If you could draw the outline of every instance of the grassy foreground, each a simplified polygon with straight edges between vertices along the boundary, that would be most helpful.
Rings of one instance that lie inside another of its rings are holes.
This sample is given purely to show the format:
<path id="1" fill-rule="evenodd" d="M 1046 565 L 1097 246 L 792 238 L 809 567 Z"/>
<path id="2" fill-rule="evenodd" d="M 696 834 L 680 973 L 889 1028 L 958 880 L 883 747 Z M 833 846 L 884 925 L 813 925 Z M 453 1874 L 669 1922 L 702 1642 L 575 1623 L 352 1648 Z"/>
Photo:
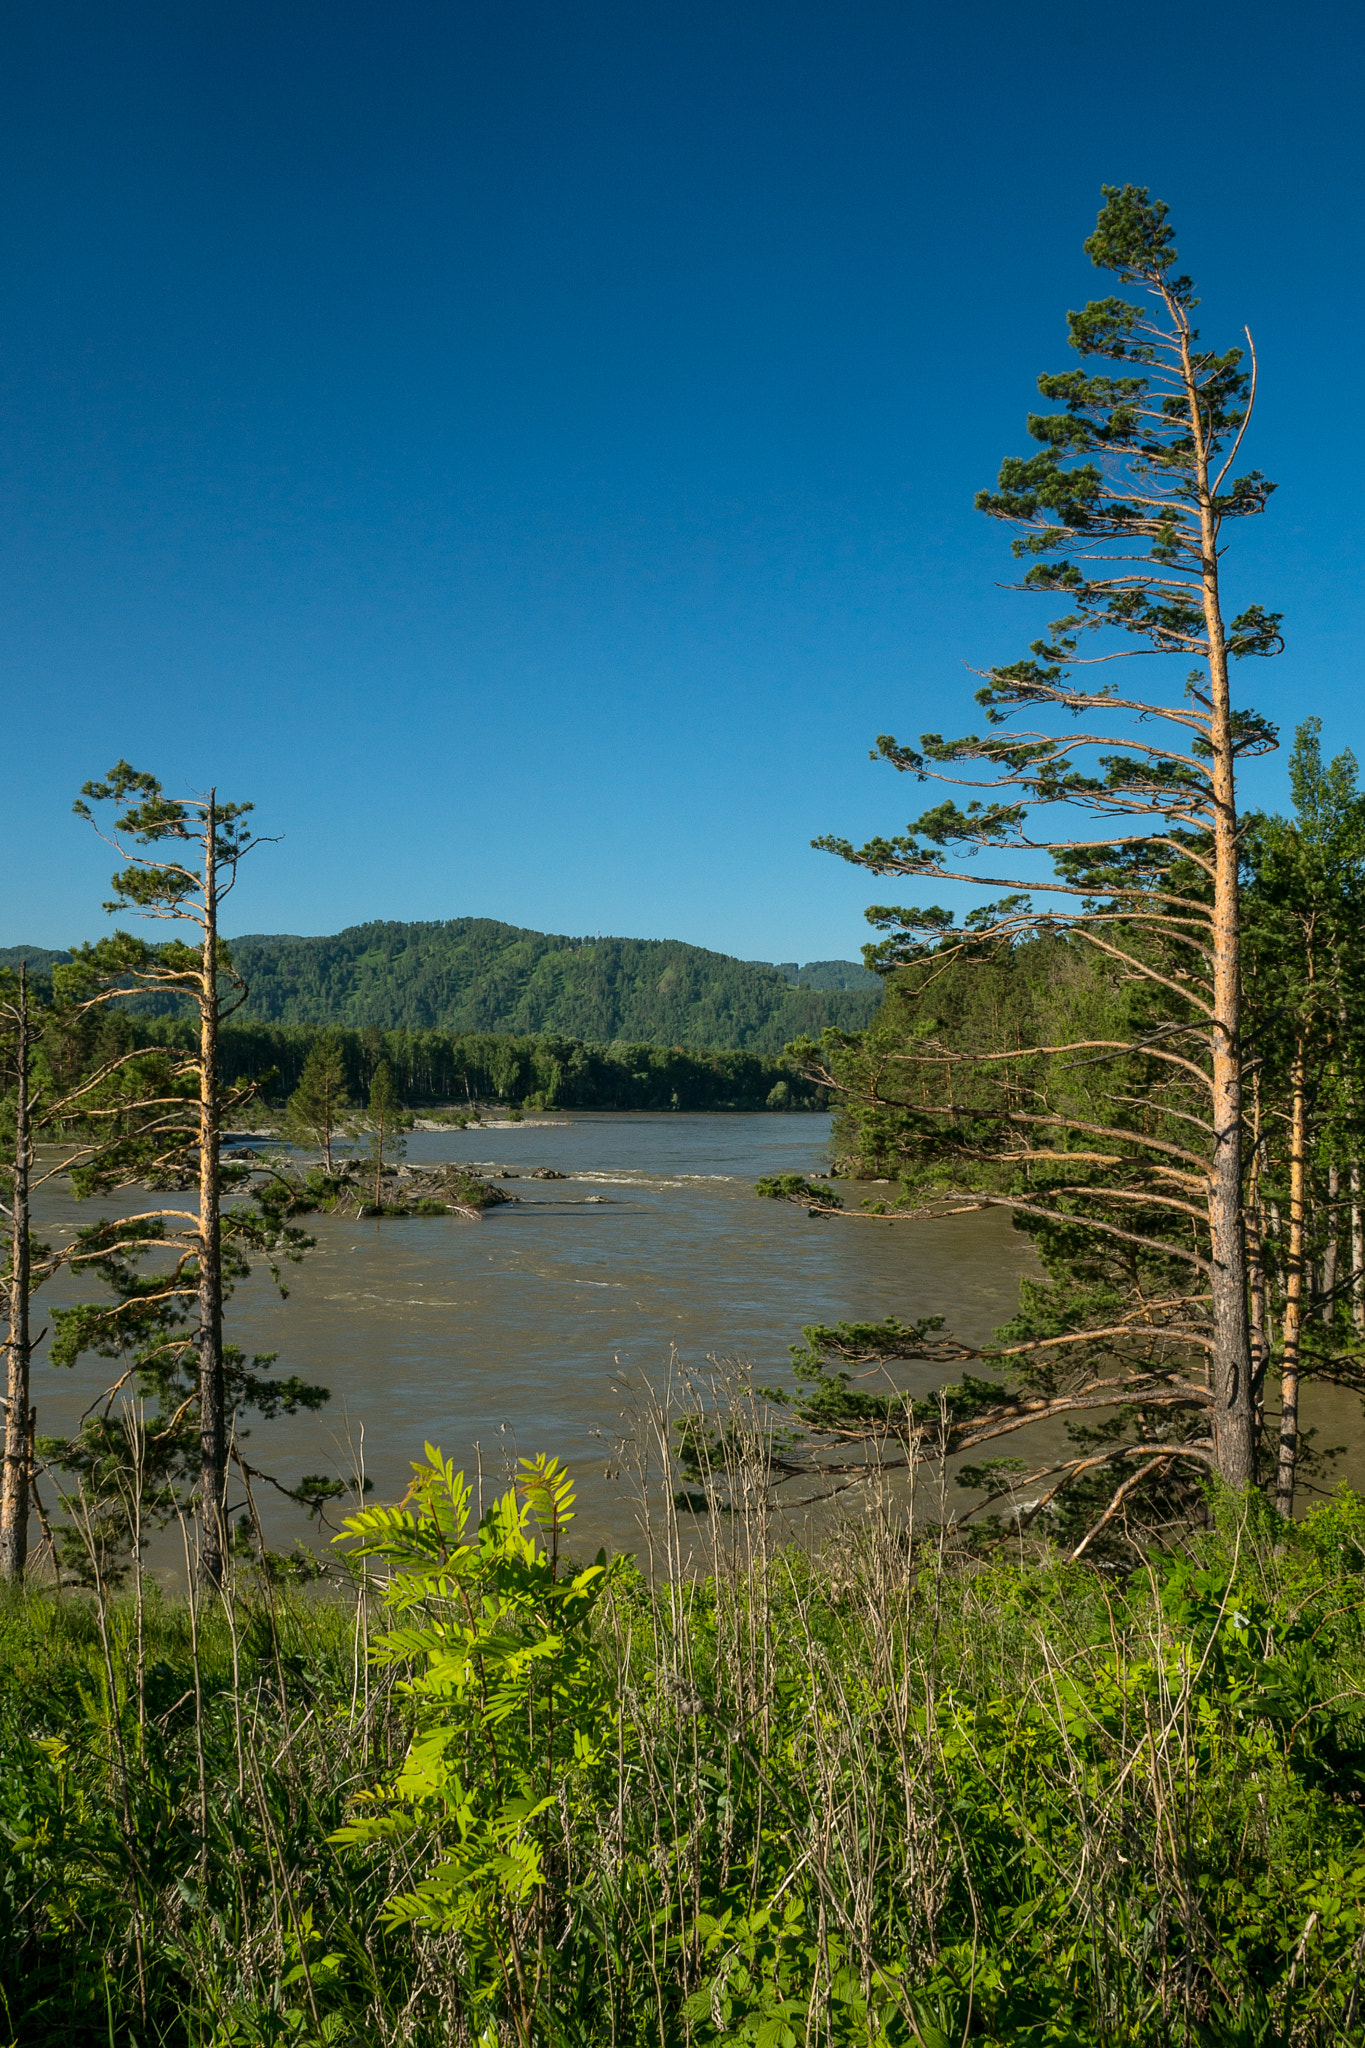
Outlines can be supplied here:
<path id="1" fill-rule="evenodd" d="M 373 1576 L 346 1597 L 303 1597 L 243 1579 L 217 1604 L 34 1591 L 0 1606 L 0 2043 L 433 2044 L 913 2043 L 1330 2043 L 1365 2039 L 1365 1501 L 1344 1492 L 1294 1528 L 1228 1504 L 1194 1553 L 1117 1577 L 1035 1563 L 960 1563 L 874 1515 L 818 1555 L 767 1545 L 761 1519 L 717 1518 L 706 1575 L 669 1576 L 673 1525 L 658 1531 L 657 1572 L 558 1555 L 570 1494 L 559 1468 L 538 1460 L 477 1528 L 455 1474 L 434 1457 L 402 1510 L 367 1510 L 352 1527 Z"/>

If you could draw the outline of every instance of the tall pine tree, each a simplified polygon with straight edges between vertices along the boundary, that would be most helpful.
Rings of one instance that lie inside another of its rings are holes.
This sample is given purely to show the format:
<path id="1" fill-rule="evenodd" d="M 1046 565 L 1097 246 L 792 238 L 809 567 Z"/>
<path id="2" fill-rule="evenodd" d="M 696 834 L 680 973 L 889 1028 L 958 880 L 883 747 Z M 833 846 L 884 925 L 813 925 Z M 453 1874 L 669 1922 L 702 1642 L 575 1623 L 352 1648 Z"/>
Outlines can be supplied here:
<path id="1" fill-rule="evenodd" d="M 1119 1299 L 1115 1271 L 1067 1303 L 1059 1326 L 1016 1330 L 1056 1379 L 1069 1350 L 1078 1364 L 1055 1398 L 1087 1407 L 1162 1401 L 1204 1417 L 1162 1456 L 1210 1468 L 1236 1489 L 1255 1479 L 1256 1403 L 1243 1220 L 1243 1041 L 1237 761 L 1276 744 L 1272 728 L 1232 701 L 1231 664 L 1279 651 L 1279 619 L 1253 603 L 1228 617 L 1223 560 L 1234 522 L 1261 513 L 1273 487 L 1256 470 L 1236 471 L 1256 392 L 1254 354 L 1208 348 L 1192 321 L 1198 299 L 1178 260 L 1166 207 L 1138 187 L 1109 188 L 1086 253 L 1138 296 L 1108 295 L 1069 315 L 1069 338 L 1085 366 L 1037 380 L 1052 409 L 1027 421 L 1041 453 L 1008 459 L 977 507 L 1013 528 L 1022 589 L 1066 606 L 1024 658 L 988 669 L 979 695 L 987 731 L 955 739 L 927 733 L 916 749 L 884 734 L 876 754 L 902 772 L 980 794 L 941 801 L 896 837 L 816 843 L 879 875 L 981 884 L 1010 894 L 970 915 L 965 934 L 943 909 L 875 906 L 868 917 L 891 936 L 868 957 L 884 967 L 950 955 L 968 963 L 1049 934 L 1110 964 L 1129 995 L 1115 1027 L 1058 1041 L 957 1047 L 927 1029 L 894 1068 L 907 1159 L 950 1162 L 961 1190 L 1077 1245 L 1132 1254 Z M 1110 666 L 1140 655 L 1172 659 L 1181 679 L 1164 696 L 1126 691 Z M 874 1081 L 862 1107 L 875 1116 L 883 1083 Z M 1042 718 L 1032 730 L 1007 730 L 1022 713 Z"/>
<path id="2" fill-rule="evenodd" d="M 305 1241 L 258 1204 L 240 1203 L 224 1214 L 223 1191 L 243 1184 L 244 1175 L 222 1163 L 221 1140 L 225 1109 L 241 1106 L 254 1090 L 249 1086 L 224 1095 L 218 1049 L 220 1025 L 246 998 L 219 930 L 220 907 L 235 885 L 241 860 L 262 841 L 247 825 L 252 805 L 220 801 L 215 790 L 184 799 L 169 799 L 157 778 L 120 760 L 103 781 L 86 783 L 75 806 L 126 863 L 112 878 L 111 913 L 126 909 L 171 927 L 174 935 L 157 945 L 124 932 L 75 952 L 71 966 L 57 971 L 64 989 L 88 1002 L 115 1001 L 128 988 L 151 991 L 188 1002 L 197 1020 L 196 1046 L 184 1059 L 194 1096 L 192 1114 L 103 1157 L 83 1174 L 84 1193 L 130 1184 L 174 1186 L 189 1174 L 198 1198 L 193 1212 L 167 1209 L 94 1227 L 82 1234 L 80 1258 L 121 1296 L 115 1323 L 97 1310 L 66 1312 L 60 1342 L 67 1359 L 83 1348 L 108 1349 L 112 1329 L 142 1332 L 145 1371 L 163 1377 L 192 1351 L 195 1361 L 193 1403 L 197 1417 L 198 1571 L 205 1584 L 219 1584 L 224 1569 L 229 1452 L 229 1376 L 223 1330 L 225 1256 L 234 1273 L 246 1271 L 244 1251 L 254 1247 L 272 1257 L 299 1255 Z M 314 1401 L 322 1392 L 289 1382 L 283 1395 L 234 1359 L 238 1392 L 265 1406 Z M 175 1253 L 175 1269 L 148 1288 L 138 1262 L 157 1247 Z M 91 804 L 117 810 L 109 828 L 98 825 Z"/>

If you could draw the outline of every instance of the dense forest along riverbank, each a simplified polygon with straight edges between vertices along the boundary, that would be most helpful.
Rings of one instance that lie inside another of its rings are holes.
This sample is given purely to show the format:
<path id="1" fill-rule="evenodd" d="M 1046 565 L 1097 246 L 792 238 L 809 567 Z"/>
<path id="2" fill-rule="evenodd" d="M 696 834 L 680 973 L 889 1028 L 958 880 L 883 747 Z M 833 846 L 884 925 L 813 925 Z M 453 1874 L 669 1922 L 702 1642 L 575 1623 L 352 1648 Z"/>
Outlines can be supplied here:
<path id="1" fill-rule="evenodd" d="M 480 1443 L 485 1466 L 500 1475 L 504 1450 L 547 1450 L 565 1459 L 582 1481 L 581 1540 L 635 1545 L 634 1506 L 603 1475 L 608 1438 L 622 1427 L 621 1400 L 611 1392 L 615 1368 L 659 1384 L 673 1347 L 695 1367 L 710 1354 L 753 1361 L 768 1382 L 781 1373 L 803 1323 L 891 1314 L 947 1313 L 960 1334 L 979 1341 L 1012 1309 L 1029 1252 L 1003 1216 L 965 1217 L 927 1225 L 815 1222 L 752 1193 L 761 1175 L 821 1168 L 830 1126 L 826 1116 L 585 1113 L 544 1121 L 413 1133 L 406 1156 L 415 1167 L 454 1159 L 519 1175 L 498 1184 L 521 1199 L 472 1224 L 443 1217 L 355 1221 L 323 1215 L 304 1219 L 318 1246 L 287 1278 L 289 1299 L 281 1302 L 263 1271 L 241 1286 L 229 1309 L 229 1336 L 248 1350 L 279 1353 L 279 1369 L 329 1385 L 333 1399 L 321 1414 L 255 1426 L 247 1455 L 291 1484 L 306 1472 L 349 1471 L 348 1439 L 360 1443 L 377 1498 L 397 1498 L 426 1438 L 463 1462 Z M 35 1370 L 40 1432 L 70 1429 L 107 1381 L 92 1361 L 76 1375 Z M 286 1547 L 310 1531 L 300 1512 L 263 1489 L 260 1504 L 270 1542 Z M 90 1221 L 97 1207 L 58 1194 L 45 1204 L 44 1231 Z M 529 1178 L 539 1166 L 570 1176 L 562 1181 Z M 69 1285 L 42 1298 L 73 1299 Z"/>

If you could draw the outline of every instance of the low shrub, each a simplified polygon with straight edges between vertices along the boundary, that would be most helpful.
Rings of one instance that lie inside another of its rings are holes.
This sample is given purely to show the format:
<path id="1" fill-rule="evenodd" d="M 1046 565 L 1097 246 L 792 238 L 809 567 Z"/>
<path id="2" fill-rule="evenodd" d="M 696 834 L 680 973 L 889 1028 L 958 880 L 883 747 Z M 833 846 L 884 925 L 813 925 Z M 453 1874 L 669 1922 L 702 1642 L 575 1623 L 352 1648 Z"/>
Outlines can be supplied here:
<path id="1" fill-rule="evenodd" d="M 1365 1937 L 1365 1502 L 1345 1491 L 1293 1526 L 1248 1503 L 1215 1501 L 1213 1525 L 1185 1555 L 1141 1562 L 1125 1577 L 1043 1562 L 955 1560 L 943 1530 L 914 1535 L 880 1511 L 834 1532 L 818 1553 L 770 1543 L 767 1524 L 744 1509 L 690 1523 L 711 1547 L 704 1572 L 679 1574 L 676 1516 L 653 1528 L 644 1563 L 570 1557 L 572 1487 L 553 1461 L 530 1461 L 479 1522 L 450 1463 L 429 1451 L 404 1502 L 352 1518 L 349 1574 L 311 1594 L 244 1573 L 217 1601 L 32 1591 L 0 1601 L 0 2007 L 10 2042 L 256 2044 L 752 2044 L 1304 2043 L 1359 2040 Z"/>

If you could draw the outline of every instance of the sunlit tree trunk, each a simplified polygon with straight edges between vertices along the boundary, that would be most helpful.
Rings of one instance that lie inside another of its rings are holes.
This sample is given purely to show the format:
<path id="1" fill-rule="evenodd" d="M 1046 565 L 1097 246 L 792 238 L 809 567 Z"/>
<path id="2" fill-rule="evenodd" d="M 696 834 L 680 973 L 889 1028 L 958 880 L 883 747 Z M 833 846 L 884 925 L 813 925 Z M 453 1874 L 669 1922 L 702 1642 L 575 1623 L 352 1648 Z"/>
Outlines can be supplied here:
<path id="1" fill-rule="evenodd" d="M 1340 1197 L 1340 1167 L 1334 1160 L 1328 1167 L 1328 1203 L 1327 1232 L 1322 1265 L 1322 1298 L 1320 1308 L 1320 1319 L 1324 1325 L 1330 1326 L 1334 1319 L 1339 1253 L 1338 1218 L 1338 1205 Z"/>
<path id="2" fill-rule="evenodd" d="M 227 1461 L 223 1363 L 220 1207 L 220 1098 L 218 1058 L 216 791 L 210 791 L 205 816 L 204 910 L 201 977 L 198 998 L 200 1017 L 200 1060 L 198 1274 L 198 1377 L 200 1441 L 200 1576 L 207 1585 L 220 1584 L 224 1567 Z"/>
<path id="3" fill-rule="evenodd" d="M 1352 1274 L 1352 1317 L 1357 1334 L 1365 1334 L 1365 1212 L 1361 1204 L 1361 1170 L 1358 1156 L 1352 1156 L 1349 1169 L 1349 1181 L 1351 1197 L 1350 1222 Z"/>
<path id="4" fill-rule="evenodd" d="M 1299 1430 L 1300 1356 L 1304 1291 L 1304 1235 L 1307 1149 L 1306 1050 L 1303 1036 L 1297 1037 L 1291 1072 L 1289 1213 L 1281 1378 L 1281 1422 L 1276 1485 L 1276 1508 L 1287 1519 L 1293 1511 Z"/>
<path id="5" fill-rule="evenodd" d="M 16 1100 L 12 1200 L 5 1445 L 0 1494 L 0 1582 L 18 1583 L 26 1570 L 33 1415 L 30 1405 L 31 1352 L 29 1306 L 31 1281 L 29 1187 L 32 1159 L 30 1119 L 30 1027 L 26 971 L 21 963 L 16 1021 Z"/>
<path id="6" fill-rule="evenodd" d="M 1226 641 L 1219 586 L 1218 539 L 1206 448 L 1205 428 L 1187 329 L 1182 338 L 1182 357 L 1194 447 L 1202 552 L 1202 596 L 1209 657 L 1213 864 L 1212 972 L 1213 990 L 1211 1057 L 1213 1145 L 1209 1208 L 1214 1346 L 1212 1358 L 1213 1438 L 1216 1468 L 1226 1483 L 1240 1489 L 1255 1483 L 1255 1427 L 1244 1227 L 1242 1149 L 1241 946 L 1235 756 Z"/>
<path id="7" fill-rule="evenodd" d="M 1263 1145 L 1261 1131 L 1261 1092 L 1259 1071 L 1253 1079 L 1252 1155 L 1248 1183 L 1246 1223 L 1252 1369 L 1252 1386 L 1256 1433 L 1259 1441 L 1263 1420 L 1266 1376 L 1270 1357 L 1270 1339 L 1264 1245 L 1266 1222 L 1261 1184 L 1263 1165 Z"/>
<path id="8" fill-rule="evenodd" d="M 1180 274 L 1166 208 L 1141 187 L 1107 187 L 1095 232 L 1084 245 L 1096 266 L 1140 287 L 1150 303 L 1107 297 L 1069 315 L 1069 338 L 1078 355 L 1125 366 L 1120 376 L 1077 370 L 1039 378 L 1040 394 L 1064 410 L 1029 416 L 1028 433 L 1044 452 L 1004 460 L 996 489 L 977 493 L 978 509 L 1013 526 L 1021 590 L 1058 597 L 1066 609 L 1022 659 L 986 669 L 977 698 L 992 726 L 1036 713 L 1097 714 L 1100 728 L 921 735 L 918 749 L 879 734 L 876 753 L 900 771 L 972 792 L 964 809 L 955 793 L 910 821 L 905 833 L 856 847 L 833 835 L 814 842 L 876 873 L 1009 891 L 972 912 L 962 927 L 940 904 L 872 907 L 871 923 L 896 935 L 876 950 L 885 967 L 951 951 L 962 960 L 1063 930 L 1147 989 L 1163 1021 L 1154 1036 L 1018 1046 L 1019 1061 L 1084 1053 L 1083 1065 L 1132 1057 L 1141 1076 L 1166 1067 L 1162 1088 L 1194 1091 L 1163 1132 L 1138 1129 L 1127 1094 L 1084 1112 L 1063 1083 L 1051 1094 L 1027 1072 L 1012 1098 L 1005 1081 L 1014 1055 L 1004 1044 L 949 1055 L 945 1065 L 997 1097 L 974 1131 L 957 1098 L 939 1099 L 910 1142 L 923 1161 L 938 1151 L 970 1179 L 994 1156 L 1013 1175 L 971 1191 L 1045 1227 L 1136 1246 L 1190 1277 L 1162 1308 L 1191 1375 L 1169 1394 L 1208 1415 L 1209 1431 L 1182 1451 L 1240 1493 L 1255 1484 L 1257 1396 L 1244 1196 L 1241 859 L 1236 783 L 1237 758 L 1275 744 L 1269 722 L 1231 703 L 1229 661 L 1279 651 L 1279 615 L 1253 605 L 1225 619 L 1219 578 L 1229 519 L 1259 514 L 1274 486 L 1257 471 L 1231 477 L 1256 397 L 1254 352 L 1212 353 L 1192 325 L 1193 281 Z M 1188 660 L 1178 702 L 1128 696 L 1087 673 L 1145 641 L 1153 652 Z M 1086 819 L 1075 837 L 1034 838 L 1029 809 L 1076 802 Z M 1019 874 L 1010 858 L 1021 849 L 1053 856 L 1054 880 Z M 1123 1336 L 1137 1321 L 1101 1335 L 1116 1358 L 1138 1358 Z M 1046 1187 L 1020 1186 L 1029 1159 L 1047 1166 Z M 1083 651 L 1091 630 L 1131 637 Z M 1056 1174 L 1065 1160 L 1082 1176 L 1069 1187 Z M 1101 749 L 1094 774 L 1078 766 L 1090 748 Z M 1121 1374 L 1108 1374 L 1117 1404 L 1126 1391 Z M 1155 735 L 1110 725 L 1116 715 Z"/>

